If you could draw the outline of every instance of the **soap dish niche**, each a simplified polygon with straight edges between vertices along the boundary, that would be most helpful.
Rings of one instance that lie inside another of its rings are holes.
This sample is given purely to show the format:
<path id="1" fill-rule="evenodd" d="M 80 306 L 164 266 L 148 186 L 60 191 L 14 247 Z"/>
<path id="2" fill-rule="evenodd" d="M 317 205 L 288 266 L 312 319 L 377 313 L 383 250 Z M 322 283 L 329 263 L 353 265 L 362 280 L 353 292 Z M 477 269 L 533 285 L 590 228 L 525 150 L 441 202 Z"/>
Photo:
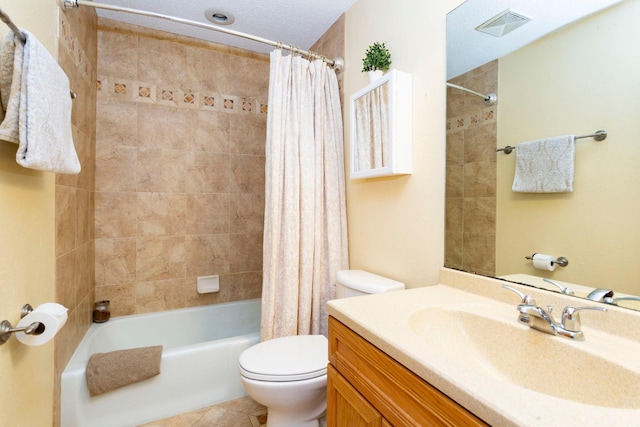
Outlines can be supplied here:
<path id="1" fill-rule="evenodd" d="M 200 294 L 205 294 L 210 293 L 219 292 L 220 289 L 219 284 L 219 275 L 210 275 L 208 276 L 201 276 L 197 277 L 197 292 Z"/>

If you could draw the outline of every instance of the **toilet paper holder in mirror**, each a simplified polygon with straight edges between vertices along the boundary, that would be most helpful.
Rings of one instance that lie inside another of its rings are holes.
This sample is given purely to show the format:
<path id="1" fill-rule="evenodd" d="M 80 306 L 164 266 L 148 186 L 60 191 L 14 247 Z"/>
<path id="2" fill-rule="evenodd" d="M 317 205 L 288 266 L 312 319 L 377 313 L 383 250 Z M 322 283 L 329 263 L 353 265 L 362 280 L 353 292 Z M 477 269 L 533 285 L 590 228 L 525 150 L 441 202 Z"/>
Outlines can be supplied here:
<path id="1" fill-rule="evenodd" d="M 45 328 L 41 322 L 34 322 L 29 325 L 25 327 L 21 327 L 13 328 L 12 324 L 7 320 L 3 320 L 0 324 L 0 345 L 6 343 L 14 332 L 23 332 L 29 335 L 38 335 L 43 333 Z M 21 318 L 23 318 L 27 315 L 33 311 L 33 307 L 27 303 L 22 307 L 21 312 Z"/>
<path id="2" fill-rule="evenodd" d="M 562 256 L 550 262 L 553 264 L 555 264 L 562 267 L 566 267 L 569 263 L 569 260 L 565 257 Z M 536 254 L 534 252 L 534 254 L 530 256 L 526 256 L 525 258 L 529 260 L 533 260 L 533 258 Z"/>

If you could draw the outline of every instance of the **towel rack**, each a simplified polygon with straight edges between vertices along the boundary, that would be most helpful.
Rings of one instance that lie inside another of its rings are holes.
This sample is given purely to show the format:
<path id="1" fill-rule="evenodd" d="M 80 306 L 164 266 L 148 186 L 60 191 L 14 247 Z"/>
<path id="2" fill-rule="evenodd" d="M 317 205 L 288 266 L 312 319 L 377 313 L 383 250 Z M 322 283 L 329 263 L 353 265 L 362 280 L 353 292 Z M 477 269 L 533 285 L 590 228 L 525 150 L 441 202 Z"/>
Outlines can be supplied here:
<path id="1" fill-rule="evenodd" d="M 13 22 L 9 16 L 1 9 L 0 10 L 0 20 L 2 20 L 12 31 L 18 38 L 22 43 L 26 43 L 26 38 L 24 35 L 17 27 Z"/>
<path id="2" fill-rule="evenodd" d="M 8 15 L 0 8 L 0 18 L 11 30 L 22 43 L 26 43 L 26 39 L 25 35 L 21 32 Z M 72 99 L 76 98 L 76 93 L 70 90 L 70 95 Z"/>
<path id="3" fill-rule="evenodd" d="M 607 136 L 607 132 L 604 130 L 599 130 L 591 134 L 586 135 L 576 136 L 575 139 L 592 138 L 596 141 L 601 141 L 605 140 Z M 502 148 L 496 149 L 496 152 L 503 152 L 506 154 L 510 154 L 515 148 L 514 146 L 506 146 Z"/>

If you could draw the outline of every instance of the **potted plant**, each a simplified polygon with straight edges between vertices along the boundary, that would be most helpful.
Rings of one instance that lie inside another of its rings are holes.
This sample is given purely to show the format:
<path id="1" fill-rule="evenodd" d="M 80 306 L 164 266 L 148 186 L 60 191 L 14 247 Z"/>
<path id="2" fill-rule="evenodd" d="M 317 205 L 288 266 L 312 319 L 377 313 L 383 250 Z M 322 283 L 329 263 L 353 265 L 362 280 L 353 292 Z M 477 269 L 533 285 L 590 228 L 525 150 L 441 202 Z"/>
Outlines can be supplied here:
<path id="1" fill-rule="evenodd" d="M 377 78 L 381 77 L 384 72 L 388 71 L 391 64 L 391 55 L 384 42 L 383 43 L 375 42 L 374 44 L 369 46 L 365 53 L 365 57 L 363 59 L 363 67 L 362 72 L 369 72 L 369 77 L 371 82 L 375 81 Z"/>

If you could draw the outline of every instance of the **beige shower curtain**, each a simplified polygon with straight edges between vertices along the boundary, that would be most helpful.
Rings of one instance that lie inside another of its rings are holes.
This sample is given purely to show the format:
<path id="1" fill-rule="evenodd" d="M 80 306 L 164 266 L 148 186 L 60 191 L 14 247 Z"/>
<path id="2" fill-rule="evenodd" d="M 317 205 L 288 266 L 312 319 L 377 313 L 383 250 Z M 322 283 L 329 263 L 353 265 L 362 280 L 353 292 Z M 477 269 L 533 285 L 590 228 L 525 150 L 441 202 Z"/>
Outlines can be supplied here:
<path id="1" fill-rule="evenodd" d="M 347 243 L 342 119 L 336 74 L 326 64 L 318 60 L 311 62 L 299 56 L 283 56 L 281 49 L 271 52 L 271 60 L 266 151 L 266 174 L 261 341 L 288 335 L 327 334 L 326 302 L 335 296 L 335 272 L 348 267 L 348 248 Z"/>

